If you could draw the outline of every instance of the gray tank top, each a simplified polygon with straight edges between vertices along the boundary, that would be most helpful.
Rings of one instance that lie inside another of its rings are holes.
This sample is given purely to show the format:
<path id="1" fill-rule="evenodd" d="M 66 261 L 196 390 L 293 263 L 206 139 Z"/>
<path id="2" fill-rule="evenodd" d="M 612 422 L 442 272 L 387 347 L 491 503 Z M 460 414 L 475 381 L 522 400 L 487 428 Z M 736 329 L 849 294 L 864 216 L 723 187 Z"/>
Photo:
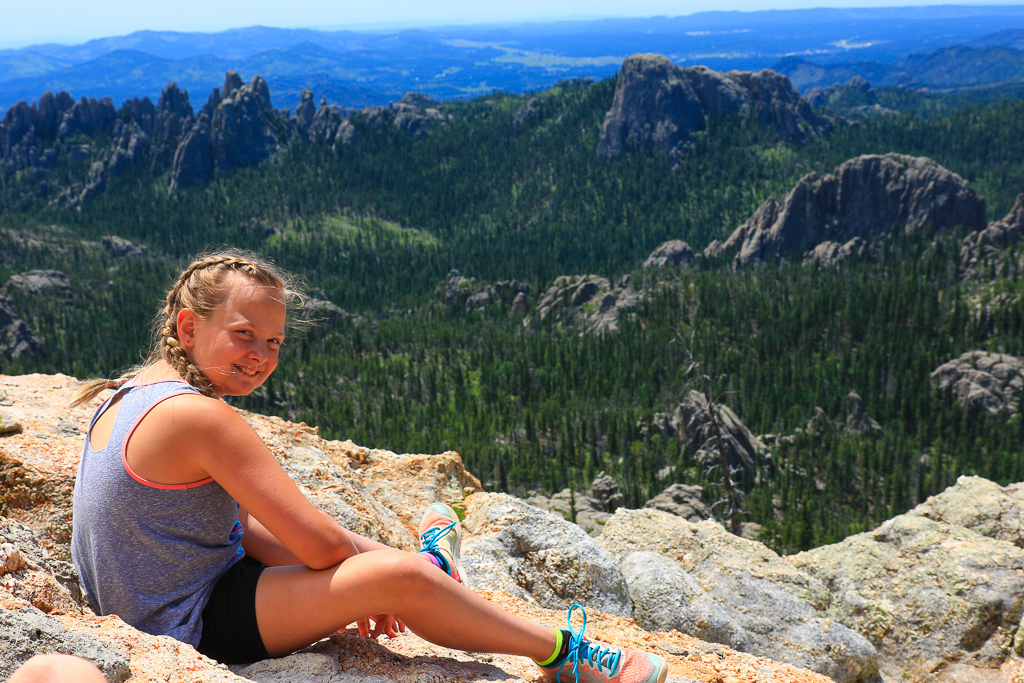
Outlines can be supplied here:
<path id="1" fill-rule="evenodd" d="M 141 386 L 125 385 L 114 394 L 123 396 L 107 447 L 93 452 L 87 435 L 74 489 L 73 510 L 72 558 L 92 606 L 101 615 L 115 614 L 129 624 L 150 634 L 167 635 L 196 647 L 202 632 L 202 614 L 217 579 L 245 554 L 241 546 L 242 528 L 238 520 L 238 505 L 220 485 L 211 479 L 176 486 L 148 482 L 129 469 L 124 450 L 135 428 L 154 406 L 170 397 L 197 392 L 183 381 L 167 381 Z M 113 396 L 94 414 L 89 431 L 112 400 Z M 169 444 L 169 448 L 187 448 L 187 434 L 183 434 L 180 444 Z M 166 457 L 176 457 L 172 449 Z"/>

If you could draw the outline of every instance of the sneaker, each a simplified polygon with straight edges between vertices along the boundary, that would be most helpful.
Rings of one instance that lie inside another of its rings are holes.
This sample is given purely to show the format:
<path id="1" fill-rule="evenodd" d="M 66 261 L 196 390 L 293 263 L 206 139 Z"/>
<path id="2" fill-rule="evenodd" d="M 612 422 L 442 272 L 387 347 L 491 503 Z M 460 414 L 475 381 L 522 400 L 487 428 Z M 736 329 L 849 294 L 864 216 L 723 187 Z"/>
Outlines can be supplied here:
<path id="1" fill-rule="evenodd" d="M 460 561 L 461 538 L 462 534 L 458 516 L 452 508 L 442 503 L 435 503 L 426 508 L 419 529 L 419 535 L 421 546 L 419 553 L 431 553 L 445 565 L 444 570 L 455 580 L 468 586 L 467 578 Z"/>
<path id="2" fill-rule="evenodd" d="M 568 655 L 560 664 L 549 667 L 539 666 L 547 681 L 565 683 L 665 683 L 669 667 L 661 657 L 636 650 L 616 647 L 584 638 L 587 618 L 584 608 L 575 603 L 569 610 L 567 618 L 571 635 Z M 573 611 L 578 608 L 583 614 L 583 625 L 579 631 L 574 630 L 571 621 Z"/>

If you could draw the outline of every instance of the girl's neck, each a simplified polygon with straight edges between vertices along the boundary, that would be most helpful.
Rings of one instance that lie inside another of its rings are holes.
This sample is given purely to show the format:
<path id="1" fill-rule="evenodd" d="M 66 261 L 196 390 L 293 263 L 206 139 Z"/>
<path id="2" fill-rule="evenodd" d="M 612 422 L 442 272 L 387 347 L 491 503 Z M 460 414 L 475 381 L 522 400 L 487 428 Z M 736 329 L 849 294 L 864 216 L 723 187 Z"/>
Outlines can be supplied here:
<path id="1" fill-rule="evenodd" d="M 182 380 L 177 371 L 164 360 L 161 360 L 142 370 L 134 379 L 134 384 L 138 385 L 149 384 L 162 381 L 173 380 Z"/>

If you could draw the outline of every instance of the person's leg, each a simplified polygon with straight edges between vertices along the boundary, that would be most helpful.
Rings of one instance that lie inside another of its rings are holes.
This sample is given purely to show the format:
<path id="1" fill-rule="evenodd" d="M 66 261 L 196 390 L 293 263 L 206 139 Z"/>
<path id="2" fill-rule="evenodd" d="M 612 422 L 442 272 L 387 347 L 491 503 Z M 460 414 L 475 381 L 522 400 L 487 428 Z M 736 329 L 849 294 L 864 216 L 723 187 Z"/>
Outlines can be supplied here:
<path id="1" fill-rule="evenodd" d="M 8 683 L 64 683 L 71 681 L 86 683 L 106 683 L 106 679 L 99 669 L 87 660 L 75 656 L 64 654 L 35 655 L 26 662 L 8 679 Z"/>
<path id="2" fill-rule="evenodd" d="M 260 634 L 267 650 L 273 657 L 287 654 L 318 640 L 359 619 L 379 614 L 394 614 L 420 637 L 441 646 L 470 651 L 520 655 L 543 661 L 553 653 L 557 636 L 553 630 L 504 611 L 452 579 L 420 556 L 397 550 L 381 550 L 352 557 L 334 568 L 318 571 L 302 567 L 272 567 L 263 571 L 256 589 L 256 611 Z"/>

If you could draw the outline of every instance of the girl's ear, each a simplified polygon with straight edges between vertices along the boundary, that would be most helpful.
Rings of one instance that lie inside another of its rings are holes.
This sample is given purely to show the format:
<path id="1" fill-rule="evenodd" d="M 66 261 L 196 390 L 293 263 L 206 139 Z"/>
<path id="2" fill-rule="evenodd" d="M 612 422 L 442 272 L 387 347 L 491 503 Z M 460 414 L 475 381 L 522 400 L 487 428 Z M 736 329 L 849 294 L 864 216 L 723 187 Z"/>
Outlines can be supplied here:
<path id="1" fill-rule="evenodd" d="M 195 326 L 196 318 L 194 313 L 191 309 L 185 308 L 178 312 L 176 323 L 179 341 L 187 348 L 191 348 L 195 343 Z"/>

